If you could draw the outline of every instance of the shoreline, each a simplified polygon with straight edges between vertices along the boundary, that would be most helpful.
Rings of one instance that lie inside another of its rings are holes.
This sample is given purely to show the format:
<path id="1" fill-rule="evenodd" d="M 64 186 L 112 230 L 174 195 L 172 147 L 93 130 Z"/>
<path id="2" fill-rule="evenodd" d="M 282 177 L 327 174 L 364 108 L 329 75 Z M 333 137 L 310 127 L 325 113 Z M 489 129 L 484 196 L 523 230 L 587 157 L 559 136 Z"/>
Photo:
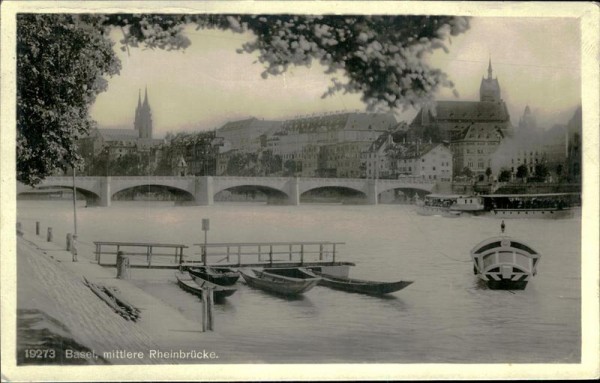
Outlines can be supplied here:
<path id="1" fill-rule="evenodd" d="M 41 237 L 26 232 L 17 242 L 17 313 L 17 361 L 19 365 L 43 365 L 50 364 L 67 365 L 90 364 L 134 364 L 225 363 L 232 362 L 219 359 L 226 355 L 228 360 L 236 355 L 236 360 L 254 360 L 255 356 L 238 354 L 233 345 L 225 346 L 222 338 L 219 334 L 201 331 L 202 324 L 184 317 L 177 309 L 142 290 L 129 280 L 116 279 L 116 269 L 106 269 L 93 262 L 93 255 L 84 249 L 78 251 L 78 262 L 73 262 L 71 254 L 55 243 L 43 241 Z M 93 283 L 117 289 L 124 299 L 140 310 L 140 319 L 135 322 L 126 320 L 100 299 L 84 283 L 84 278 Z"/>

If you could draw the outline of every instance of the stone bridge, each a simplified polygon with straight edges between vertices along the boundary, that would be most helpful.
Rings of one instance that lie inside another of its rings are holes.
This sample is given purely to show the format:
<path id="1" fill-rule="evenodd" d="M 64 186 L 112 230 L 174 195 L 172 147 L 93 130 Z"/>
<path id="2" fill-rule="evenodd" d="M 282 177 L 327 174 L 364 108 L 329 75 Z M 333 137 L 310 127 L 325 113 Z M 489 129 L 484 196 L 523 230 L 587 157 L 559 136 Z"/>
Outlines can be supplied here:
<path id="1" fill-rule="evenodd" d="M 311 190 L 322 188 L 341 188 L 353 190 L 365 194 L 368 204 L 377 204 L 379 194 L 389 190 L 400 189 L 410 189 L 427 193 L 433 190 L 435 183 L 413 177 L 408 177 L 396 180 L 372 179 L 320 178 L 274 177 L 234 177 L 228 176 L 218 177 L 208 176 L 196 177 L 192 176 L 188 177 L 167 176 L 115 177 L 77 177 L 75 183 L 76 190 L 85 196 L 89 204 L 100 206 L 110 206 L 112 197 L 118 192 L 133 188 L 147 186 L 160 186 L 176 192 L 185 194 L 196 205 L 212 205 L 216 194 L 225 190 L 243 186 L 256 188 L 264 192 L 268 195 L 275 195 L 291 205 L 298 205 L 302 194 Z M 17 194 L 47 188 L 73 188 L 73 177 L 49 177 L 33 188 L 17 182 Z"/>

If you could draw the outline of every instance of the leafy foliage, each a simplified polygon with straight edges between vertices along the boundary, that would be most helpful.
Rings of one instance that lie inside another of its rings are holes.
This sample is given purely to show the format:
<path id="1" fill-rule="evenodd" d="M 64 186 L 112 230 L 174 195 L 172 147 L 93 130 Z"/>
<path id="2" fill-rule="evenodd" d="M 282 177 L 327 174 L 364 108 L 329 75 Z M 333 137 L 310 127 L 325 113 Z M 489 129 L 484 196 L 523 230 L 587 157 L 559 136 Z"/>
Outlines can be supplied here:
<path id="1" fill-rule="evenodd" d="M 92 123 L 88 115 L 88 109 L 99 93 L 105 89 L 107 83 L 103 76 L 118 74 L 120 64 L 112 49 L 112 44 L 101 24 L 102 17 L 85 15 L 53 15 L 19 14 L 17 20 L 18 31 L 17 43 L 17 179 L 28 184 L 35 184 L 58 168 L 65 168 L 77 163 L 79 158 L 74 149 L 76 139 L 87 132 Z"/>
<path id="2" fill-rule="evenodd" d="M 506 169 L 502 169 L 498 177 L 498 181 L 501 182 L 508 182 L 511 180 L 511 176 L 512 174 L 510 170 Z"/>
<path id="3" fill-rule="evenodd" d="M 517 169 L 516 177 L 522 179 L 526 178 L 528 175 L 528 169 L 526 165 L 525 164 L 521 164 Z"/>

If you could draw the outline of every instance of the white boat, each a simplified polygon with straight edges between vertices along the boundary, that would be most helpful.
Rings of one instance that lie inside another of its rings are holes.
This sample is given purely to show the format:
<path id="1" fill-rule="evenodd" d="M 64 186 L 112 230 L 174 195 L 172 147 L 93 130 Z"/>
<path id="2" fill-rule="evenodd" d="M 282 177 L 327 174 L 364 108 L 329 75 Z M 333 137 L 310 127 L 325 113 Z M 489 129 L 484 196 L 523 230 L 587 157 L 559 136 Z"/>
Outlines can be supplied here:
<path id="1" fill-rule="evenodd" d="M 417 214 L 426 216 L 439 215 L 452 218 L 461 216 L 465 213 L 475 213 L 484 210 L 483 200 L 477 196 L 467 195 L 435 194 L 430 194 L 425 196 L 424 200 L 418 204 Z"/>
<path id="2" fill-rule="evenodd" d="M 550 193 L 546 194 L 506 194 L 488 195 L 482 196 L 485 202 L 486 210 L 489 210 L 491 216 L 504 219 L 519 218 L 536 218 L 551 219 L 568 218 L 574 215 L 571 207 L 572 201 L 576 194 L 562 193 Z"/>
<path id="3" fill-rule="evenodd" d="M 485 282 L 490 289 L 520 290 L 524 289 L 531 278 L 536 275 L 538 265 L 541 255 L 530 246 L 522 241 L 506 236 L 497 236 L 485 240 L 476 245 L 471 252 L 474 274 L 480 279 Z"/>

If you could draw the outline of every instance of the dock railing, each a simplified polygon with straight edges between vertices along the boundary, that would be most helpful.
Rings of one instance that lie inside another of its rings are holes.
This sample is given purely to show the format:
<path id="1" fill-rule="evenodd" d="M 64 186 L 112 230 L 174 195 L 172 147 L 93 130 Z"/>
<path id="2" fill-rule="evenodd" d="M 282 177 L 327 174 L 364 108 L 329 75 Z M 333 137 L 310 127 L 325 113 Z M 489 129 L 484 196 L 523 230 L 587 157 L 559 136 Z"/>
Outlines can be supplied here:
<path id="1" fill-rule="evenodd" d="M 186 262 L 198 262 L 204 265 L 224 265 L 237 266 L 254 265 L 258 264 L 263 265 L 275 265 L 278 263 L 297 263 L 302 266 L 305 262 L 316 263 L 335 263 L 340 245 L 344 245 L 344 242 L 266 242 L 244 243 L 223 243 L 193 244 L 200 247 L 200 253 L 195 254 L 201 256 L 199 260 L 186 259 Z"/>
<path id="2" fill-rule="evenodd" d="M 95 241 L 95 259 L 99 265 L 106 266 L 116 266 L 116 256 L 119 251 L 122 251 L 124 256 L 141 256 L 145 257 L 145 262 L 142 266 L 152 267 L 152 257 L 173 257 L 173 264 L 181 264 L 183 261 L 183 249 L 189 247 L 182 244 L 149 243 L 133 242 L 115 242 Z M 109 263 L 102 264 L 101 259 L 103 254 L 115 255 L 115 264 Z M 139 266 L 139 263 L 131 263 L 131 266 Z M 166 252 L 170 249 L 168 253 Z"/>

